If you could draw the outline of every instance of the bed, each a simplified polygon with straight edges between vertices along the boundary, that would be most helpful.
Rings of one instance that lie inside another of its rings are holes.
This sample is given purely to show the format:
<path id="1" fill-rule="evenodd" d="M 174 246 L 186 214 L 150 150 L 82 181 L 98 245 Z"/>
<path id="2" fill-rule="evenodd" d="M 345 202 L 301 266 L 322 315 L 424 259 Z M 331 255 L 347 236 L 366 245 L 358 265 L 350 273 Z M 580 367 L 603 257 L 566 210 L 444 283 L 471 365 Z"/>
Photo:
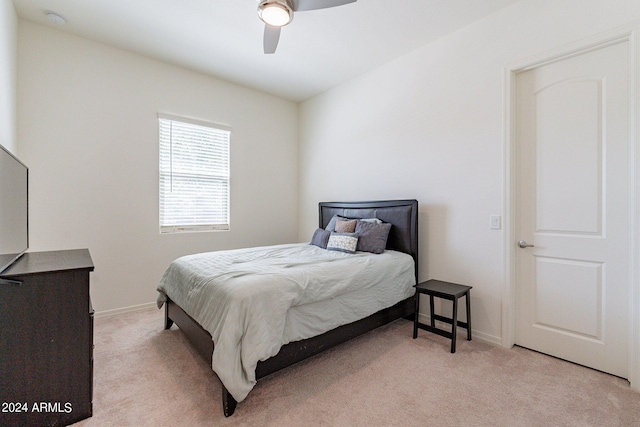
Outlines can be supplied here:
<path id="1" fill-rule="evenodd" d="M 165 307 L 165 330 L 175 323 L 187 337 L 194 347 L 212 366 L 222 383 L 222 403 L 225 416 L 233 415 L 238 401 L 244 400 L 254 381 L 399 318 L 412 316 L 414 309 L 413 293 L 418 274 L 418 204 L 416 200 L 391 200 L 368 202 L 324 202 L 319 204 L 319 229 L 325 229 L 334 217 L 354 219 L 379 219 L 385 224 L 391 224 L 384 253 L 378 255 L 359 251 L 355 254 L 330 251 L 307 244 L 280 245 L 189 256 L 178 259 L 167 269 L 159 287 L 159 304 Z M 249 280 L 259 283 L 257 292 L 254 284 L 250 295 L 237 300 L 220 293 L 199 294 L 205 286 L 187 287 L 192 275 L 196 284 L 216 281 L 217 288 L 248 289 Z M 314 315 L 332 309 L 342 312 L 346 317 L 335 325 L 322 324 Z M 318 287 L 307 286 L 307 282 L 314 282 L 315 272 L 320 268 L 322 280 L 333 282 L 340 291 L 334 291 L 325 283 Z M 352 286 L 339 276 L 353 278 L 364 289 L 353 291 L 340 286 Z M 370 294 L 376 296 L 370 304 L 360 307 L 355 303 Z M 217 320 L 221 300 L 225 300 L 224 321 Z M 274 338 L 269 336 L 271 329 L 261 325 L 273 322 Z M 295 277 L 277 277 L 282 269 Z M 273 296 L 268 298 L 254 296 L 255 292 Z M 217 273 L 205 276 L 214 266 Z M 240 341 L 239 348 L 228 345 Z M 384 272 L 398 269 L 387 277 Z M 251 335 L 261 338 L 251 341 Z M 249 359 L 256 363 L 244 363 Z"/>

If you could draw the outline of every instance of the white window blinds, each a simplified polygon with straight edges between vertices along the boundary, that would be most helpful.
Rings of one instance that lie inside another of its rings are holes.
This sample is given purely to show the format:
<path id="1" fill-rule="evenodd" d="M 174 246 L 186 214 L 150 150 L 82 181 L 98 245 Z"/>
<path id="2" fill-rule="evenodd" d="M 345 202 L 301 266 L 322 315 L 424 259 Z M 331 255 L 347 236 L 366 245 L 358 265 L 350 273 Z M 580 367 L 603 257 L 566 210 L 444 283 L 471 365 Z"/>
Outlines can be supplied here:
<path id="1" fill-rule="evenodd" d="M 218 230 L 229 230 L 229 224 L 230 172 L 229 174 L 230 131 L 179 119 L 159 117 L 160 153 L 160 232 L 165 233 L 191 231 Z"/>

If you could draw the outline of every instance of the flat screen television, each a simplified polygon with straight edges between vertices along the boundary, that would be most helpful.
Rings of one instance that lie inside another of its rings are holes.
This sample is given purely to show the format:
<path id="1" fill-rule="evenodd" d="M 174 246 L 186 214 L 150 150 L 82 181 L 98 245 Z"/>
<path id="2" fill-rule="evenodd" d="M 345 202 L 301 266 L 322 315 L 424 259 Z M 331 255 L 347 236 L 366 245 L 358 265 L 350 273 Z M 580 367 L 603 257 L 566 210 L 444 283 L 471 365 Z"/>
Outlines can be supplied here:
<path id="1" fill-rule="evenodd" d="M 29 245 L 28 232 L 28 168 L 0 144 L 0 273 L 17 260 L 21 255 L 27 251 Z"/>

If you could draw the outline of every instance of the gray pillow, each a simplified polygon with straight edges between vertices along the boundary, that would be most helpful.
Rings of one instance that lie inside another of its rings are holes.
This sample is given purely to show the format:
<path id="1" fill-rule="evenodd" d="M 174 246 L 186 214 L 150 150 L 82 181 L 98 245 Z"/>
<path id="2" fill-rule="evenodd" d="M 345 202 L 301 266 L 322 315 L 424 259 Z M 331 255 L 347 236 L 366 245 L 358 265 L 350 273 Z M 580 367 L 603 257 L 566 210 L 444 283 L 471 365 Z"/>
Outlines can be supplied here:
<path id="1" fill-rule="evenodd" d="M 319 228 L 314 232 L 314 234 L 310 243 L 312 245 L 314 245 L 324 249 L 326 249 L 329 238 L 331 234 L 329 231 Z"/>
<path id="2" fill-rule="evenodd" d="M 336 222 L 339 220 L 347 220 L 348 218 L 341 216 L 336 214 L 336 215 L 333 216 L 325 228 L 326 230 L 331 232 L 335 230 Z"/>
<path id="3" fill-rule="evenodd" d="M 370 252 L 376 254 L 381 254 L 385 251 L 389 232 L 391 227 L 391 223 L 385 223 L 379 224 L 371 222 L 362 221 L 358 221 L 355 230 L 359 237 L 357 246 L 357 250 L 360 251 Z"/>
<path id="4" fill-rule="evenodd" d="M 358 219 L 356 218 L 349 218 L 341 216 L 342 215 L 335 214 L 331 219 L 325 228 L 327 230 L 331 232 L 335 231 L 336 222 L 339 220 L 343 220 Z M 382 222 L 380 219 L 376 218 L 365 218 L 367 219 L 360 218 L 359 221 L 373 222 L 381 224 Z"/>

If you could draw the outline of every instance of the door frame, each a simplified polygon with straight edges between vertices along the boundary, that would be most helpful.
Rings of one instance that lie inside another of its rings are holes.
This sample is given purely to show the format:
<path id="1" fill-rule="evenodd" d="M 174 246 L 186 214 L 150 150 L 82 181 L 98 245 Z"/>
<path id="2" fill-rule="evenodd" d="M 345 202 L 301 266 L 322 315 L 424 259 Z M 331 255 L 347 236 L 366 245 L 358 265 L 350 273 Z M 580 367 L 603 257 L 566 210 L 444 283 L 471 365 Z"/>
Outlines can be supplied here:
<path id="1" fill-rule="evenodd" d="M 625 41 L 629 43 L 630 89 L 630 158 L 629 163 L 630 213 L 629 274 L 629 329 L 628 333 L 629 353 L 628 379 L 633 389 L 640 390 L 640 268 L 635 267 L 640 265 L 640 100 L 638 96 L 640 92 L 640 25 L 632 25 L 619 28 L 507 65 L 504 69 L 504 141 L 503 148 L 504 174 L 503 178 L 504 210 L 503 256 L 504 262 L 502 297 L 502 346 L 508 348 L 515 346 L 516 324 L 516 300 L 515 261 L 516 257 L 515 204 L 516 197 L 515 178 L 516 167 L 515 160 L 515 116 L 516 78 L 519 73 L 594 50 Z"/>

